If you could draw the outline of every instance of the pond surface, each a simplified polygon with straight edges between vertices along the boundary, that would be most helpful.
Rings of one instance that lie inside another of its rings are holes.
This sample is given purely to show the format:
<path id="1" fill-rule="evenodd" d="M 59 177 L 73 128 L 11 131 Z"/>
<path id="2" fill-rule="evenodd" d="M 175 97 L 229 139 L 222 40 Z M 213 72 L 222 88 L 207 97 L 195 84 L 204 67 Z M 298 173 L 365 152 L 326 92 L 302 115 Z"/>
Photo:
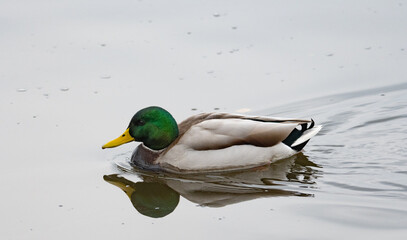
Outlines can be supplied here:
<path id="1" fill-rule="evenodd" d="M 319 1 L 183 1 L 144 0 L 136 1 L 62 1 L 52 2 L 45 0 L 20 2 L 4 0 L 0 9 L 0 108 L 1 196 L 0 239 L 300 239 L 404 239 L 407 234 L 407 30 L 407 4 L 403 1 L 371 1 L 367 2 Z M 129 164 L 131 153 L 138 144 L 132 143 L 114 149 L 102 150 L 101 145 L 123 133 L 135 111 L 151 105 L 159 105 L 172 113 L 178 122 L 194 114 L 213 111 L 296 118 L 312 118 L 325 128 L 306 145 L 304 152 L 266 167 L 243 172 L 181 176 L 140 171 Z"/>
<path id="2" fill-rule="evenodd" d="M 262 169 L 224 174 L 209 174 L 182 176 L 144 172 L 132 167 L 129 163 L 130 152 L 116 156 L 114 161 L 117 168 L 113 173 L 104 176 L 105 181 L 120 188 L 128 195 L 131 202 L 127 203 L 128 208 L 134 207 L 140 219 L 150 216 L 149 223 L 165 226 L 169 223 L 154 218 L 167 218 L 186 228 L 185 233 L 195 234 L 202 231 L 197 237 L 220 236 L 227 238 L 234 238 L 278 236 L 292 238 L 307 238 L 311 235 L 318 233 L 317 239 L 339 239 L 345 236 L 354 236 L 376 238 L 388 236 L 399 237 L 407 233 L 407 153 L 404 146 L 407 139 L 407 84 L 383 88 L 331 96 L 262 111 L 263 115 L 273 112 L 290 116 L 296 114 L 302 116 L 318 116 L 318 121 L 325 125 L 323 131 L 306 147 L 306 151 L 291 158 L 280 161 Z M 210 233 L 205 232 L 198 227 L 212 229 Z M 340 233 L 333 233 L 340 229 Z"/>
<path id="3" fill-rule="evenodd" d="M 392 236 L 396 240 L 407 234 L 407 154 L 405 147 L 407 132 L 407 83 L 383 88 L 329 96 L 260 111 L 257 115 L 313 116 L 316 122 L 324 124 L 324 128 L 306 147 L 304 152 L 266 167 L 242 172 L 180 176 L 172 174 L 157 174 L 136 169 L 129 164 L 132 149 L 137 144 L 128 144 L 121 148 L 113 149 L 98 159 L 90 155 L 75 155 L 73 150 L 67 146 L 49 162 L 38 157 L 39 153 L 29 147 L 12 153 L 25 157 L 2 174 L 3 200 L 2 210 L 10 217 L 2 222 L 10 239 L 16 238 L 39 239 L 48 236 L 60 236 L 60 232 L 66 232 L 62 238 L 98 237 L 103 238 L 134 236 L 140 238 L 155 239 L 164 236 L 168 239 L 176 239 L 188 235 L 198 239 L 217 238 L 244 239 L 251 238 L 264 239 L 272 236 L 290 239 L 340 239 L 351 236 L 376 239 Z M 48 149 L 49 143 L 33 142 L 37 149 L 44 145 Z M 54 137 L 60 133 L 57 126 Z M 42 130 L 29 130 L 40 134 Z"/>

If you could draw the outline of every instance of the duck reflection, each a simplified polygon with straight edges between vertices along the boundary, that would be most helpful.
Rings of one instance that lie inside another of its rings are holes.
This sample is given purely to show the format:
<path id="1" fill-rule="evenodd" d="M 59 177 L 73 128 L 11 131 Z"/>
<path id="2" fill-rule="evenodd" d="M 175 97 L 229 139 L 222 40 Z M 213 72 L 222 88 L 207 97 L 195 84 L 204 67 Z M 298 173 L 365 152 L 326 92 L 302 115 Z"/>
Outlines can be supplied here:
<path id="1" fill-rule="evenodd" d="M 215 207 L 219 207 L 263 197 L 290 196 L 299 196 L 306 197 L 313 196 L 313 194 L 305 192 L 315 184 L 314 180 L 320 175 L 319 166 L 312 162 L 304 155 L 301 153 L 289 158 L 285 159 L 272 164 L 266 167 L 254 169 L 250 171 L 227 173 L 208 174 L 180 175 L 146 172 L 133 168 L 129 177 L 134 177 L 135 174 L 139 178 L 137 182 L 131 181 L 117 174 L 105 175 L 104 180 L 120 188 L 126 193 L 136 210 L 143 215 L 155 218 L 164 217 L 174 211 L 178 204 L 180 195 L 186 199 L 202 206 Z M 128 172 L 131 169 L 121 169 Z"/>
<path id="2" fill-rule="evenodd" d="M 104 180 L 122 189 L 126 193 L 130 200 L 136 210 L 142 214 L 150 217 L 157 218 L 163 217 L 171 213 L 175 209 L 179 202 L 179 193 L 175 191 L 171 188 L 165 184 L 160 182 L 137 182 L 135 183 L 121 176 L 116 174 L 110 175 L 104 175 Z"/>

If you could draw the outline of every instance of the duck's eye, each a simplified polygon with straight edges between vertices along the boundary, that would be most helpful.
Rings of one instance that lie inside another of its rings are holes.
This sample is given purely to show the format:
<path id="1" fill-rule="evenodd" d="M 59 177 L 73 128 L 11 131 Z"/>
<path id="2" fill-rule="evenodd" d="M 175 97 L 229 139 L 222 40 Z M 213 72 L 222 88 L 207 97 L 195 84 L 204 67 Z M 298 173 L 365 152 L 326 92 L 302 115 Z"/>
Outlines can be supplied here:
<path id="1" fill-rule="evenodd" d="M 139 126 L 141 126 L 145 124 L 146 123 L 142 120 L 140 119 L 136 121 L 136 125 Z"/>

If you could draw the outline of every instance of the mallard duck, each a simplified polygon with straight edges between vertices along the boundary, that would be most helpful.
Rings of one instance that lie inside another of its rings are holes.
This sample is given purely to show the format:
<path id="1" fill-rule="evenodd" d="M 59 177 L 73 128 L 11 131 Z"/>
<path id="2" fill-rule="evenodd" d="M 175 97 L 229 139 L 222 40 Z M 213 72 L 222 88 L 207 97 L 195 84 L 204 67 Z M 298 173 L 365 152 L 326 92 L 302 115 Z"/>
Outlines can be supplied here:
<path id="1" fill-rule="evenodd" d="M 300 152 L 310 139 L 319 132 L 322 126 L 315 126 L 314 120 L 289 119 L 241 115 L 224 113 L 204 113 L 193 116 L 178 124 L 169 112 L 160 107 L 152 106 L 138 111 L 132 118 L 128 127 L 121 136 L 105 144 L 102 148 L 112 148 L 133 141 L 143 142 L 135 150 L 132 155 L 131 162 L 141 168 L 158 171 L 165 171 L 179 173 L 193 173 L 242 170 L 267 165 L 273 162 L 290 157 Z"/>

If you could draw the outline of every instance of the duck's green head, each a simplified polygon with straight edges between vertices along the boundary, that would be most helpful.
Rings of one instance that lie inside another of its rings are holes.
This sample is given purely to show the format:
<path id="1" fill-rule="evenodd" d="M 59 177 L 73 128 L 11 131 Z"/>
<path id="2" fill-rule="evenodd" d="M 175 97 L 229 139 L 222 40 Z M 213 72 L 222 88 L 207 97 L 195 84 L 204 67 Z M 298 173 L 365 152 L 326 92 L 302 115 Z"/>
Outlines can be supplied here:
<path id="1" fill-rule="evenodd" d="M 131 120 L 128 128 L 121 136 L 114 140 L 113 140 L 102 146 L 102 148 L 111 148 L 133 141 L 143 142 L 144 145 L 154 150 L 159 150 L 168 147 L 178 136 L 178 127 L 176 121 L 168 111 L 160 107 L 152 106 L 154 107 L 148 107 L 141 110 L 136 113 Z"/>

